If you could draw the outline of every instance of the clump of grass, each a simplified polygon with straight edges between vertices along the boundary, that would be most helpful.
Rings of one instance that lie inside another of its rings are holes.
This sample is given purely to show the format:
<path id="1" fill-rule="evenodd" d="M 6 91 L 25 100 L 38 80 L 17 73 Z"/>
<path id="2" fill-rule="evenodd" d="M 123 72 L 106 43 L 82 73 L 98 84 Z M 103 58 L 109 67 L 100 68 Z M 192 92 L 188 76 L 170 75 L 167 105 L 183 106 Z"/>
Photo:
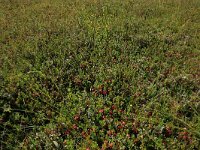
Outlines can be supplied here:
<path id="1" fill-rule="evenodd" d="M 42 1 L 4 1 L 0 2 L 0 13 L 1 33 L 0 44 L 1 48 L 0 55 L 0 117 L 1 149 L 128 149 L 198 149 L 200 136 L 199 110 L 200 106 L 199 101 L 199 37 L 200 22 L 199 14 L 200 4 L 198 0 L 186 1 L 177 0 L 163 1 L 149 1 L 145 0 L 139 1 L 121 0 L 111 1 L 66 1 L 58 0 L 52 1 L 48 0 Z"/>

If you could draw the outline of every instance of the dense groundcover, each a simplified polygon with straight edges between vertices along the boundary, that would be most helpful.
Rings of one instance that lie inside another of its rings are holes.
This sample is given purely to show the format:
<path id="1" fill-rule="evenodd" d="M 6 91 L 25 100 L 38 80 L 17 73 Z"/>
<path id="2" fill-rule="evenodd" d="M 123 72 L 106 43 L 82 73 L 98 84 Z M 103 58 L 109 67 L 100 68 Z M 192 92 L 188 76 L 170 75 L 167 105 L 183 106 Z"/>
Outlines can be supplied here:
<path id="1" fill-rule="evenodd" d="M 200 43 L 200 0 L 82 0 L 0 0 L 0 107 L 0 149 L 80 149 L 86 150 L 131 149 L 198 149 L 200 145 Z"/>

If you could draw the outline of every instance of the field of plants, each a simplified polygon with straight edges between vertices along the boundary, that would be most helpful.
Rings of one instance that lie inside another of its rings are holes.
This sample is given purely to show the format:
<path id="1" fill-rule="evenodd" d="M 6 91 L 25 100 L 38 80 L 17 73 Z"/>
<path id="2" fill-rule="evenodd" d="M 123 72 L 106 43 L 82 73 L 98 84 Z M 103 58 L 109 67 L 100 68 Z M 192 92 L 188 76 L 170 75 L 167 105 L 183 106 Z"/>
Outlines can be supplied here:
<path id="1" fill-rule="evenodd" d="M 138 149 L 151 150 L 156 149 L 161 150 L 165 149 L 174 150 L 198 150 L 200 146 L 200 0 L 0 0 L 0 150 L 20 149 L 29 150 L 51 150 L 55 149 L 78 150 L 131 150 Z"/>

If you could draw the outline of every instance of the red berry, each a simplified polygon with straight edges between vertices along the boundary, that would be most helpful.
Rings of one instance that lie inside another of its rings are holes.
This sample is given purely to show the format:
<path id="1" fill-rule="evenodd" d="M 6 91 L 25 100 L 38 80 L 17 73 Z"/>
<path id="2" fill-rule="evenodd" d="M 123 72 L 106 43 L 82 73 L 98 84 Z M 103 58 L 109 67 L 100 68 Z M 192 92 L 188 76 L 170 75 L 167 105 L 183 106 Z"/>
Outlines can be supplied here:
<path id="1" fill-rule="evenodd" d="M 86 138 L 87 135 L 86 132 L 83 131 L 81 134 L 83 138 Z"/>
<path id="2" fill-rule="evenodd" d="M 171 129 L 167 127 L 166 129 L 165 136 L 168 137 L 172 135 L 172 130 Z"/>
<path id="3" fill-rule="evenodd" d="M 129 139 L 130 138 L 130 134 L 128 134 L 125 136 Z"/>
<path id="4" fill-rule="evenodd" d="M 123 127 L 120 125 L 117 126 L 118 129 L 122 129 Z"/>
<path id="5" fill-rule="evenodd" d="M 113 143 L 109 143 L 108 147 L 111 149 L 112 149 L 113 145 Z"/>
<path id="6" fill-rule="evenodd" d="M 186 131 L 182 133 L 184 134 L 182 135 L 184 135 L 188 136 L 188 132 Z"/>
<path id="7" fill-rule="evenodd" d="M 104 109 L 100 109 L 99 112 L 100 113 L 104 113 Z"/>
<path id="8" fill-rule="evenodd" d="M 105 120 L 106 118 L 105 114 L 104 116 L 103 114 L 102 119 Z"/>
<path id="9" fill-rule="evenodd" d="M 151 117 L 152 116 L 152 112 L 148 112 L 148 115 L 146 116 Z"/>
<path id="10" fill-rule="evenodd" d="M 126 124 L 123 120 L 121 123 L 124 127 Z"/>
<path id="11" fill-rule="evenodd" d="M 112 135 L 112 131 L 110 130 L 106 132 L 108 133 L 107 134 L 110 136 Z"/>
<path id="12" fill-rule="evenodd" d="M 134 134 L 137 135 L 139 132 L 136 127 L 132 127 L 134 128 L 132 129 Z"/>
<path id="13" fill-rule="evenodd" d="M 109 93 L 105 90 L 103 90 L 102 93 L 103 96 L 105 96 Z"/>
<path id="14" fill-rule="evenodd" d="M 116 106 L 114 105 L 112 105 L 111 109 L 114 110 L 116 109 Z"/>
<path id="15" fill-rule="evenodd" d="M 188 141 L 188 136 L 185 135 L 181 138 L 186 141 L 187 139 Z"/>
<path id="16" fill-rule="evenodd" d="M 113 115 L 113 112 L 111 111 L 108 113 L 111 115 Z"/>
<path id="17" fill-rule="evenodd" d="M 67 130 L 64 132 L 64 135 L 67 135 L 71 133 L 69 132 L 71 131 Z"/>
<path id="18" fill-rule="evenodd" d="M 165 146 L 167 144 L 166 141 L 163 140 L 162 142 Z"/>
<path id="19" fill-rule="evenodd" d="M 77 130 L 78 128 L 79 127 L 75 124 L 73 124 L 73 129 Z"/>
<path id="20" fill-rule="evenodd" d="M 80 116 L 79 115 L 75 115 L 74 118 L 75 121 L 79 121 L 80 120 Z"/>
<path id="21" fill-rule="evenodd" d="M 124 113 L 124 110 L 121 109 L 120 111 L 119 109 L 120 113 Z"/>

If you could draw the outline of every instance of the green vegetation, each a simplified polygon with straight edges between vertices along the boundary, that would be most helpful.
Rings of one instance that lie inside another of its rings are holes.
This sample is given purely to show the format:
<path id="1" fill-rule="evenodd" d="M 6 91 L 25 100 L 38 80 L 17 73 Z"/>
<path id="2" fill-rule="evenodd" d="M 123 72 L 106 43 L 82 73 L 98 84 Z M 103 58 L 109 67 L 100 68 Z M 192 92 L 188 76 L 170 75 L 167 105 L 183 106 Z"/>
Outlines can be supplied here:
<path id="1" fill-rule="evenodd" d="M 0 149 L 73 149 L 93 150 L 124 149 L 198 149 L 200 145 L 200 42 L 200 0 L 195 0 L 0 0 L 0 136 Z"/>

